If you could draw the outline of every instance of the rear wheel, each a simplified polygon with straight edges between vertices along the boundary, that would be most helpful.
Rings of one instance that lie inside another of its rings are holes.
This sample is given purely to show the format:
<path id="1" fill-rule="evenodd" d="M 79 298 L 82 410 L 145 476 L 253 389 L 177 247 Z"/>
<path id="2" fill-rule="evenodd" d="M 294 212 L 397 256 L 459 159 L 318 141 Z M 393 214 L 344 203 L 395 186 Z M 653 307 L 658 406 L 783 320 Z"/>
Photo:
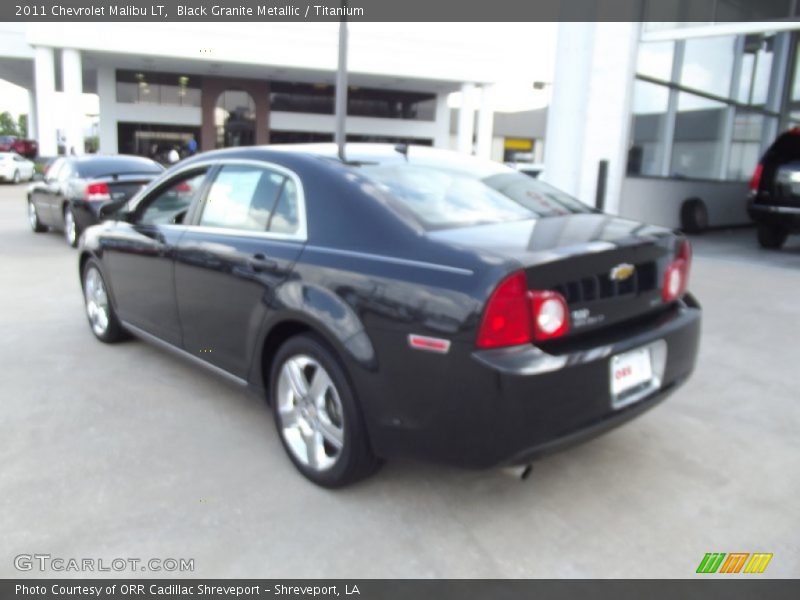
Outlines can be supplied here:
<path id="1" fill-rule="evenodd" d="M 79 235 L 77 225 L 75 221 L 73 212 L 70 206 L 66 206 L 64 209 L 64 233 L 67 243 L 73 248 L 77 246 Z"/>
<path id="2" fill-rule="evenodd" d="M 272 365 L 270 380 L 270 399 L 278 431 L 284 448 L 297 469 L 312 482 L 325 487 L 341 487 L 368 476 L 380 466 L 370 447 L 362 416 L 354 393 L 341 366 L 332 351 L 316 337 L 304 334 L 289 339 L 279 350 Z"/>
<path id="3" fill-rule="evenodd" d="M 681 221 L 681 228 L 688 233 L 700 233 L 708 228 L 709 221 L 707 208 L 704 202 L 699 198 L 694 197 L 686 200 L 682 203 L 680 215 Z"/>
<path id="4" fill-rule="evenodd" d="M 762 224 L 758 226 L 758 241 L 761 247 L 769 249 L 780 249 L 785 242 L 788 236 L 788 232 L 784 229 L 779 227 Z"/>
<path id="5" fill-rule="evenodd" d="M 33 202 L 29 199 L 27 203 L 27 211 L 29 223 L 31 227 L 32 231 L 38 233 L 46 231 L 47 228 L 40 222 L 36 208 Z"/>
<path id="6" fill-rule="evenodd" d="M 21 177 L 19 171 L 20 170 L 15 170 L 14 174 L 13 175 L 13 183 L 17 184 L 20 183 L 21 179 Z"/>
<path id="7" fill-rule="evenodd" d="M 127 335 L 117 318 L 110 300 L 105 282 L 97 264 L 94 260 L 88 260 L 84 268 L 82 281 L 84 294 L 86 313 L 93 333 L 100 340 L 106 343 L 113 343 L 125 339 Z"/>

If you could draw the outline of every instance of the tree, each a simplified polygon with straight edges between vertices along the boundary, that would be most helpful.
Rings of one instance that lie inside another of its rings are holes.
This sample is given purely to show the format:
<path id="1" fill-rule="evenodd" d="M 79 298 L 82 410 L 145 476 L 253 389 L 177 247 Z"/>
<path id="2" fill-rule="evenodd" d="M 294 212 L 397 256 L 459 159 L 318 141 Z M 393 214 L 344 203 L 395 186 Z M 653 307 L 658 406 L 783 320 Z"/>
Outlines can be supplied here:
<path id="1" fill-rule="evenodd" d="M 18 136 L 17 123 L 8 111 L 3 111 L 5 112 L 0 113 L 0 135 L 11 135 Z"/>
<path id="2" fill-rule="evenodd" d="M 20 137 L 25 138 L 29 138 L 28 125 L 28 114 L 20 114 L 18 118 L 17 126 Z"/>

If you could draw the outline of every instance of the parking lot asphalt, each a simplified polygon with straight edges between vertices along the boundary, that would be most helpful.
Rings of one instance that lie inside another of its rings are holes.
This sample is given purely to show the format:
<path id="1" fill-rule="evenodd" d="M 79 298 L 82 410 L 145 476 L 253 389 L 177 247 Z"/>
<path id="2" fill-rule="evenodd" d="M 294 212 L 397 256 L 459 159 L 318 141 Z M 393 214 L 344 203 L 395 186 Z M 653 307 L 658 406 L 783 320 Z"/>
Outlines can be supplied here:
<path id="1" fill-rule="evenodd" d="M 610 434 L 535 463 L 530 478 L 521 482 L 500 471 L 467 471 L 409 461 L 391 461 L 370 481 L 336 492 L 316 488 L 297 474 L 281 448 L 270 414 L 261 400 L 174 356 L 139 340 L 108 347 L 93 338 L 84 316 L 75 254 L 57 233 L 33 234 L 25 219 L 24 186 L 0 185 L 0 518 L 0 577 L 26 576 L 13 568 L 18 554 L 44 553 L 63 558 L 192 558 L 195 577 L 691 577 L 706 552 L 773 552 L 765 577 L 798 577 L 800 568 L 800 235 L 780 253 L 758 250 L 753 229 L 716 232 L 696 237 L 691 287 L 705 309 L 701 353 L 695 377 L 663 404 Z M 46 576 L 79 576 L 75 573 L 46 572 Z M 126 575 L 164 576 L 168 573 L 122 573 Z"/>

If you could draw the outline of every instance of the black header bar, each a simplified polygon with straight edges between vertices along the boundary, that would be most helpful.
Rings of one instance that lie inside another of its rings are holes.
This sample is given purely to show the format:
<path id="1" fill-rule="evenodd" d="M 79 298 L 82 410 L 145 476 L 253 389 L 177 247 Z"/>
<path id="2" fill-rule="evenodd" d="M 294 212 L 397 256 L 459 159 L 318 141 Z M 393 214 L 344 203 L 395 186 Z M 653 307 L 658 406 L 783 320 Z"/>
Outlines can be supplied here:
<path id="1" fill-rule="evenodd" d="M 758 0 L 739 0 L 735 3 L 722 3 L 713 1 L 691 2 L 682 0 L 346 0 L 344 9 L 341 0 L 46 0 L 3 0 L 0 4 L 0 21 L 54 22 L 87 21 L 149 22 L 168 21 L 214 21 L 313 22 L 336 21 L 345 16 L 351 21 L 376 22 L 404 22 L 605 21 L 656 21 L 689 22 L 783 20 L 791 18 L 792 2 L 765 3 Z"/>

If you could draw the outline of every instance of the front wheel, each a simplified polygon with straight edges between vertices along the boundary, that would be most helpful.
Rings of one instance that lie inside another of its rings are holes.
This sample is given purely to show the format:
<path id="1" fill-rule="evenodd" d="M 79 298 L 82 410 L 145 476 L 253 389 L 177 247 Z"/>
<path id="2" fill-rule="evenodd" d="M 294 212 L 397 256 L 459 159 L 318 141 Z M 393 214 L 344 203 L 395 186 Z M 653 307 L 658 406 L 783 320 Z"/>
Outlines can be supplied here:
<path id="1" fill-rule="evenodd" d="M 303 334 L 290 339 L 279 349 L 272 366 L 270 380 L 270 398 L 277 428 L 284 448 L 297 469 L 307 478 L 318 485 L 331 488 L 341 487 L 369 476 L 380 466 L 370 447 L 366 430 L 355 395 L 339 362 L 331 350 L 314 336 Z"/>
<path id="2" fill-rule="evenodd" d="M 71 207 L 67 206 L 64 209 L 64 233 L 66 241 L 70 247 L 77 247 L 79 236 L 77 225 Z"/>
<path id="3" fill-rule="evenodd" d="M 21 179 L 20 173 L 19 170 L 15 170 L 14 174 L 13 175 L 13 183 L 17 184 L 20 183 Z"/>
<path id="4" fill-rule="evenodd" d="M 86 313 L 93 333 L 98 339 L 106 343 L 113 343 L 126 338 L 126 333 L 116 316 L 108 294 L 105 282 L 97 264 L 94 260 L 88 260 L 84 268 L 82 281 L 83 287 Z"/>
<path id="5" fill-rule="evenodd" d="M 761 247 L 769 249 L 778 249 L 782 247 L 788 236 L 788 232 L 784 229 L 778 227 L 766 225 L 758 225 L 758 241 Z"/>
<path id="6" fill-rule="evenodd" d="M 33 232 L 40 233 L 46 231 L 47 228 L 43 225 L 39 219 L 34 203 L 29 199 L 27 203 L 27 211 L 29 223 Z"/>

